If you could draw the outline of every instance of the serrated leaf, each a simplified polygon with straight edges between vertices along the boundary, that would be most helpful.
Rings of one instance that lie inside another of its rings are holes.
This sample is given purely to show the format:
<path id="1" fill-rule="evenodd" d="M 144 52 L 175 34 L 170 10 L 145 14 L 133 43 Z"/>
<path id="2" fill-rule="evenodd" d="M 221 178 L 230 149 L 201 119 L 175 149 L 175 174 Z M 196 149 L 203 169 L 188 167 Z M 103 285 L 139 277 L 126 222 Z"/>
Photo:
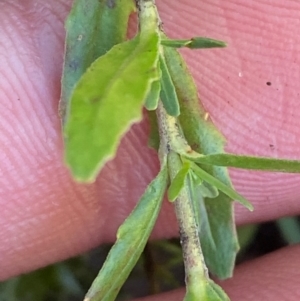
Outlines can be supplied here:
<path id="1" fill-rule="evenodd" d="M 119 229 L 117 233 L 117 240 L 110 251 L 106 260 L 96 279 L 94 281 L 86 296 L 85 301 L 114 301 L 121 287 L 127 278 L 132 269 L 138 260 L 144 248 L 155 223 L 160 210 L 167 183 L 168 176 L 166 165 L 163 168 L 154 180 L 150 183 L 138 204 Z"/>
<path id="2" fill-rule="evenodd" d="M 211 185 L 215 187 L 224 193 L 232 199 L 237 201 L 247 208 L 251 211 L 253 210 L 253 207 L 251 203 L 229 186 L 226 185 L 222 182 L 216 178 L 205 171 L 195 164 L 192 164 L 191 167 L 196 175 Z"/>
<path id="3" fill-rule="evenodd" d="M 168 189 L 168 200 L 172 202 L 176 200 L 182 189 L 186 184 L 186 179 L 188 175 L 190 168 L 190 163 L 188 162 L 184 162 L 181 169 L 178 172 L 175 176 L 170 185 Z"/>
<path id="4" fill-rule="evenodd" d="M 183 129 L 185 137 L 194 150 L 203 154 L 222 153 L 225 140 L 220 133 L 210 121 L 205 119 L 206 112 L 201 105 L 196 87 L 184 61 L 176 49 L 168 47 L 164 47 L 164 53 L 168 68 L 175 86 L 180 104 L 181 113 L 179 117 L 180 123 Z M 206 264 L 212 273 L 222 279 L 232 276 L 236 254 L 239 248 L 234 223 L 232 200 L 224 194 L 220 192 L 218 197 L 213 199 L 205 198 L 205 204 L 206 208 L 209 213 L 209 223 L 214 240 L 215 246 L 211 244 L 210 238 L 204 235 L 200 237 L 202 247 Z M 201 164 L 201 167 L 227 185 L 232 185 L 226 168 Z"/>
<path id="5" fill-rule="evenodd" d="M 179 116 L 180 112 L 180 108 L 179 103 L 174 85 L 164 58 L 163 55 L 160 55 L 159 62 L 160 62 L 161 76 L 161 89 L 160 98 L 162 102 L 165 109 L 170 116 Z"/>
<path id="6" fill-rule="evenodd" d="M 188 153 L 185 157 L 198 163 L 230 167 L 241 168 L 255 170 L 270 171 L 275 172 L 296 173 L 300 173 L 300 160 L 276 159 L 263 157 L 259 157 L 239 155 L 232 154 L 226 153 L 218 153 L 220 154 L 203 155 L 197 154 L 199 155 L 189 156 Z"/>
<path id="7" fill-rule="evenodd" d="M 162 39 L 161 42 L 162 45 L 168 47 L 179 48 L 186 47 L 191 49 L 195 49 L 216 48 L 222 48 L 227 46 L 225 42 L 218 40 L 213 39 L 204 37 L 195 37 L 191 39 Z"/>
<path id="8" fill-rule="evenodd" d="M 155 31 L 142 37 L 139 35 L 132 40 L 116 45 L 103 56 L 96 60 L 81 78 L 75 88 L 71 98 L 70 113 L 65 128 L 65 161 L 70 168 L 75 179 L 88 182 L 94 181 L 99 171 L 108 160 L 114 157 L 121 138 L 128 130 L 133 123 L 142 119 L 142 107 L 146 96 L 149 92 L 152 82 L 158 79 L 159 75 L 157 66 L 159 38 Z"/>
<path id="9" fill-rule="evenodd" d="M 75 0 L 70 13 L 66 21 L 66 40 L 64 64 L 62 80 L 62 84 L 60 106 L 60 116 L 65 120 L 70 97 L 75 85 L 83 74 L 92 63 L 96 59 L 107 52 L 115 45 L 125 41 L 127 32 L 127 25 L 130 14 L 135 10 L 134 1 L 130 0 L 126 1 L 118 0 L 111 1 L 103 0 Z"/>

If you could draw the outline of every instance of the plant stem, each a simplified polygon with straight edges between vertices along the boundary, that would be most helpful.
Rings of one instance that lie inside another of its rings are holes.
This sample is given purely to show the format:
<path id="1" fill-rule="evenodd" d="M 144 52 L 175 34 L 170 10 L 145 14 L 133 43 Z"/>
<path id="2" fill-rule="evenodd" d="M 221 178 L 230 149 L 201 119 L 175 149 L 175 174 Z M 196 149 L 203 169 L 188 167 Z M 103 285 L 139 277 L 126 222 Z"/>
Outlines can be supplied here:
<path id="1" fill-rule="evenodd" d="M 161 28 L 161 21 L 159 17 L 155 3 L 155 0 L 135 0 L 136 2 L 137 9 L 138 13 L 139 25 L 139 32 L 142 34 L 150 29 L 154 27 Z"/>
<path id="2" fill-rule="evenodd" d="M 186 284 L 189 291 L 193 291 L 195 292 L 199 290 L 202 282 L 209 279 L 207 270 L 202 252 L 199 238 L 198 227 L 194 215 L 188 183 L 186 184 L 175 202 L 175 209 L 176 215 L 179 225 L 180 239 L 183 251 L 183 257 L 185 266 L 186 280 Z M 180 130 L 180 126 L 177 119 L 168 115 L 160 102 L 158 106 L 157 113 L 161 144 L 160 147 L 160 156 L 164 157 L 167 153 L 168 161 L 168 166 L 171 179 L 173 179 L 182 166 L 182 161 L 176 150 L 179 144 L 184 147 L 190 148 Z M 174 143 L 176 139 L 177 143 Z"/>
<path id="3" fill-rule="evenodd" d="M 197 223 L 193 206 L 190 178 L 188 176 L 185 180 L 184 186 L 181 190 L 175 202 L 175 209 L 176 215 L 179 225 L 179 229 L 185 267 L 186 283 L 187 290 L 184 301 L 196 301 L 200 300 L 215 301 L 228 301 L 229 299 L 219 286 L 209 279 L 208 271 L 204 261 L 204 257 L 201 248 Z M 160 139 L 159 156 L 161 164 L 167 163 L 170 177 L 172 181 L 181 169 L 183 164 L 180 154 L 188 154 L 193 151 L 185 138 L 178 119 L 168 114 L 160 100 L 156 111 L 157 115 Z M 154 15 L 156 13 L 156 23 L 161 37 L 164 36 L 154 0 L 136 0 L 139 14 L 140 33 L 147 32 L 148 28 L 147 24 L 147 19 L 155 20 Z M 159 51 L 162 59 L 165 60 L 162 46 Z M 175 97 L 172 93 L 168 97 Z"/>

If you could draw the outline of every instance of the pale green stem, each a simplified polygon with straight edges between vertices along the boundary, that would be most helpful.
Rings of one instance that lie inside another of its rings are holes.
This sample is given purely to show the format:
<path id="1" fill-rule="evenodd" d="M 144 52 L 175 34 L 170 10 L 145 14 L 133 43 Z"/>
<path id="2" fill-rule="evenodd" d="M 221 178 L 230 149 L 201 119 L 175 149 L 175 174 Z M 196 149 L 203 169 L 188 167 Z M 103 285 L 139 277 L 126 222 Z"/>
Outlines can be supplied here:
<path id="1" fill-rule="evenodd" d="M 193 296 L 199 295 L 199 291 L 204 290 L 209 280 L 208 274 L 201 248 L 198 229 L 193 209 L 189 187 L 189 183 L 186 183 L 175 202 L 175 211 L 179 225 L 179 229 L 185 267 L 187 291 L 186 300 L 193 300 Z M 159 156 L 162 163 L 167 156 L 168 160 L 168 166 L 171 179 L 173 179 L 183 165 L 179 153 L 189 153 L 191 149 L 183 135 L 179 124 L 177 118 L 168 115 L 160 101 L 156 110 L 160 135 L 160 143 Z M 139 15 L 140 33 L 147 32 L 149 27 L 151 29 L 155 21 L 162 34 L 161 24 L 155 4 L 155 0 L 136 0 Z M 156 14 L 156 20 L 154 17 Z"/>
<path id="2" fill-rule="evenodd" d="M 185 185 L 176 201 L 174 202 L 176 215 L 179 225 L 180 239 L 182 247 L 186 276 L 186 282 L 188 290 L 197 291 L 202 281 L 208 280 L 208 272 L 204 260 L 199 239 L 198 226 L 196 222 L 192 205 L 189 185 Z M 157 111 L 158 122 L 160 134 L 160 156 L 163 157 L 167 154 L 169 171 L 171 179 L 173 179 L 182 166 L 182 162 L 180 156 L 174 151 L 178 146 L 178 141 L 179 144 L 188 148 L 188 145 L 180 130 L 180 126 L 176 118 L 168 115 L 160 102 Z M 177 143 L 173 144 L 175 140 Z"/>
<path id="3" fill-rule="evenodd" d="M 139 32 L 142 34 L 147 33 L 147 31 L 151 30 L 156 27 L 159 28 L 161 27 L 161 20 L 160 20 L 154 0 L 136 0 L 136 4 L 138 12 L 139 26 Z"/>

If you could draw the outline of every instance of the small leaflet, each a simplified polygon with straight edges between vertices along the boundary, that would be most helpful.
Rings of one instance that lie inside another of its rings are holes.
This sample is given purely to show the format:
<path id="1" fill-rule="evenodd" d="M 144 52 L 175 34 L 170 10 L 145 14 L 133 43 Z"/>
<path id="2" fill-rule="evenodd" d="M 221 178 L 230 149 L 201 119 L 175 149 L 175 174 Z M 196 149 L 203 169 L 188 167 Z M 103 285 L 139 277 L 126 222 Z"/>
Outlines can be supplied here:
<path id="1" fill-rule="evenodd" d="M 157 109 L 159 98 L 161 90 L 161 86 L 160 79 L 155 81 L 154 81 L 151 86 L 150 90 L 146 98 L 144 106 L 148 111 L 152 111 Z"/>
<path id="2" fill-rule="evenodd" d="M 175 201 L 178 196 L 183 188 L 186 184 L 186 179 L 188 175 L 190 168 L 190 164 L 187 160 L 186 162 L 184 162 L 182 167 L 176 175 L 172 181 L 169 187 L 168 192 L 168 198 L 170 202 L 171 202 Z"/>
<path id="3" fill-rule="evenodd" d="M 183 156 L 195 162 L 212 165 L 239 168 L 247 169 L 252 170 L 257 170 L 277 172 L 292 173 L 300 173 L 300 160 L 276 159 L 271 158 L 250 156 L 238 155 L 227 153 L 219 153 L 208 155 L 204 155 L 198 154 L 198 157 L 194 151 L 193 156 L 189 156 L 189 154 L 183 154 Z"/>
<path id="4" fill-rule="evenodd" d="M 244 206 L 251 211 L 253 211 L 253 207 L 251 203 L 229 186 L 228 186 L 213 176 L 206 172 L 198 166 L 196 164 L 192 164 L 191 167 L 196 175 L 208 183 L 212 186 L 215 187 L 221 191 L 234 200 L 238 201 L 240 203 Z"/>
<path id="5" fill-rule="evenodd" d="M 176 117 L 180 115 L 180 107 L 175 88 L 167 66 L 164 58 L 161 54 L 159 60 L 160 63 L 161 73 L 161 90 L 160 97 L 164 107 L 167 113 L 171 116 L 172 116 Z"/>
<path id="6" fill-rule="evenodd" d="M 186 47 L 192 49 L 197 49 L 218 48 L 223 48 L 227 46 L 227 44 L 226 43 L 222 41 L 204 37 L 195 37 L 193 38 L 188 40 L 182 39 L 162 39 L 161 42 L 162 45 L 168 47 L 177 48 L 181 48 Z"/>

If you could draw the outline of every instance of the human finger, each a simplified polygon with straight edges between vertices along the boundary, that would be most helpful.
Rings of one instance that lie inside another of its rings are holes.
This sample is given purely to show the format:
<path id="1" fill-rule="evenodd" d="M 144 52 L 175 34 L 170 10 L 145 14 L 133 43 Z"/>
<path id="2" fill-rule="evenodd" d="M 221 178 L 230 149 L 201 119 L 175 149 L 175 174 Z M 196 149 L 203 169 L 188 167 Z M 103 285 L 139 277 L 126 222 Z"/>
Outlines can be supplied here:
<path id="1" fill-rule="evenodd" d="M 123 140 L 116 158 L 107 165 L 95 185 L 81 185 L 74 183 L 62 161 L 62 146 L 59 120 L 57 110 L 59 97 L 64 37 L 63 22 L 70 8 L 71 1 L 60 1 L 52 2 L 27 0 L 2 2 L 0 11 L 2 34 L 0 38 L 1 67 L 0 100 L 3 109 L 0 128 L 1 152 L 1 184 L 0 201 L 2 209 L 0 223 L 1 278 L 12 276 L 80 253 L 101 243 L 113 240 L 117 228 L 131 210 L 146 186 L 158 170 L 158 163 L 155 152 L 147 148 L 147 126 L 145 122 L 135 126 Z M 280 15 L 279 1 L 274 1 L 272 6 L 255 7 L 255 13 L 238 1 L 222 4 L 221 9 L 211 4 L 200 4 L 190 1 L 184 1 L 179 3 L 158 1 L 166 31 L 171 36 L 209 35 L 228 41 L 230 45 L 227 50 L 214 50 L 203 52 L 189 52 L 185 53 L 200 90 L 205 107 L 228 140 L 228 150 L 239 153 L 282 156 L 292 158 L 297 156 L 299 111 L 297 111 L 296 85 L 299 75 L 293 64 L 293 60 L 298 58 L 296 50 L 289 56 L 283 57 L 283 48 L 269 48 L 283 40 L 283 45 L 291 45 L 291 36 L 294 32 L 297 12 L 294 1 L 285 2 L 287 14 Z M 251 215 L 244 211 L 238 211 L 237 219 L 239 223 L 273 218 L 299 210 L 298 202 L 299 190 L 297 176 L 231 171 L 233 181 L 239 191 L 245 194 L 254 203 L 256 210 Z M 166 202 L 153 235 L 157 238 L 178 235 L 172 206 Z M 258 32 L 256 25 L 257 15 L 267 27 L 279 23 L 284 25 L 277 31 L 262 35 L 260 46 L 256 49 L 253 45 Z M 277 80 L 270 86 L 260 86 L 260 80 L 272 75 L 272 69 Z M 191 18 L 195 12 L 204 18 Z M 277 142 L 270 145 L 269 139 Z"/>

